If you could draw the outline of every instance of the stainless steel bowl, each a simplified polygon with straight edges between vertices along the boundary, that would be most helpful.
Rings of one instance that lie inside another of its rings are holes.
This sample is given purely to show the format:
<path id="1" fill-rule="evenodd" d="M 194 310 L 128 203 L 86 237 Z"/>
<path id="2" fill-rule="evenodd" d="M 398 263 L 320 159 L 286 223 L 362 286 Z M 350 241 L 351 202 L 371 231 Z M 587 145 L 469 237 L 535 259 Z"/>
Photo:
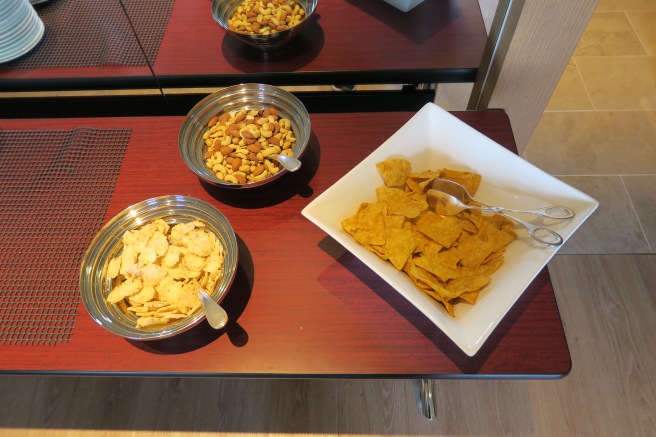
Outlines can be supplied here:
<path id="1" fill-rule="evenodd" d="M 317 6 L 318 0 L 295 0 L 306 12 L 305 18 L 300 23 L 293 27 L 286 30 L 277 32 L 267 35 L 250 35 L 233 31 L 229 29 L 228 21 L 239 5 L 243 3 L 243 0 L 212 0 L 212 13 L 215 20 L 223 30 L 230 35 L 240 40 L 246 44 L 259 50 L 266 53 L 274 52 L 282 49 L 291 43 L 306 24 L 315 11 Z"/>
<path id="2" fill-rule="evenodd" d="M 277 173 L 261 181 L 242 184 L 237 184 L 226 182 L 220 179 L 206 166 L 203 156 L 206 150 L 203 139 L 203 134 L 207 128 L 207 123 L 212 117 L 227 111 L 238 111 L 244 108 L 251 109 L 266 109 L 272 107 L 278 111 L 280 116 L 289 119 L 297 141 L 292 146 L 293 155 L 300 159 L 305 152 L 311 133 L 311 126 L 309 114 L 301 101 L 292 94 L 280 88 L 263 84 L 241 84 L 222 89 L 206 97 L 192 108 L 183 122 L 179 134 L 179 150 L 184 161 L 191 170 L 201 179 L 215 186 L 233 189 L 245 189 L 257 187 L 271 182 L 286 174 L 286 170 L 282 169 Z"/>
<path id="3" fill-rule="evenodd" d="M 79 280 L 82 301 L 91 317 L 102 327 L 113 333 L 132 340 L 153 340 L 171 337 L 189 329 L 205 319 L 204 313 L 200 309 L 191 317 L 162 326 L 147 328 L 135 328 L 136 316 L 130 314 L 118 305 L 106 303 L 106 298 L 115 284 L 106 274 L 109 261 L 121 253 L 123 234 L 152 220 L 161 219 L 170 224 L 184 223 L 196 220 L 203 222 L 208 230 L 214 233 L 224 247 L 224 274 L 214 290 L 207 290 L 217 302 L 221 302 L 231 286 L 236 273 L 238 254 L 236 236 L 227 218 L 213 206 L 206 202 L 192 197 L 174 195 L 153 198 L 138 203 L 124 210 L 108 222 L 95 237 L 84 255 L 81 266 Z"/>

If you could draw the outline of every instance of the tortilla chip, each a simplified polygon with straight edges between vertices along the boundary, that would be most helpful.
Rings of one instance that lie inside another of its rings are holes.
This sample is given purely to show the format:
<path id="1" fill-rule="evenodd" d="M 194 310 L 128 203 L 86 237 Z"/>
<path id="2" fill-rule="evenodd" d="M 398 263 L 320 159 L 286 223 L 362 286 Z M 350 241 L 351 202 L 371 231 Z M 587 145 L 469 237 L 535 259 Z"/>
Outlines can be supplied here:
<path id="1" fill-rule="evenodd" d="M 419 232 L 421 232 L 443 246 L 450 247 L 455 240 L 459 237 L 462 232 L 462 230 L 458 223 L 458 219 L 452 216 L 442 216 L 430 211 L 425 211 L 416 219 L 415 223 Z"/>
<path id="2" fill-rule="evenodd" d="M 391 262 L 398 270 L 402 270 L 407 260 L 412 254 L 417 244 L 413 232 L 405 229 L 389 228 L 385 230 L 385 237 L 386 239 L 384 249 Z"/>
<path id="3" fill-rule="evenodd" d="M 482 178 L 479 174 L 463 171 L 451 170 L 447 169 L 443 169 L 440 173 L 440 177 L 444 179 L 450 180 L 459 184 L 465 187 L 471 196 L 474 196 L 478 189 Z"/>
<path id="4" fill-rule="evenodd" d="M 376 166 L 384 181 L 386 187 L 395 188 L 403 188 L 406 182 L 407 172 L 411 166 L 410 162 L 404 159 L 392 158 L 376 164 Z"/>
<path id="5" fill-rule="evenodd" d="M 385 204 L 374 203 L 376 204 L 367 204 L 365 208 L 360 209 L 355 216 L 343 220 L 341 224 L 344 230 L 350 234 L 361 244 L 366 244 L 382 246 L 385 242 L 385 237 L 383 231 L 385 224 L 385 217 L 387 210 Z"/>
<path id="6" fill-rule="evenodd" d="M 388 213 L 391 214 L 403 216 L 409 218 L 416 218 L 420 213 L 428 208 L 428 205 L 423 196 L 418 198 L 412 193 L 408 193 L 398 188 L 379 187 L 376 191 L 378 201 L 384 203 L 387 207 Z"/>

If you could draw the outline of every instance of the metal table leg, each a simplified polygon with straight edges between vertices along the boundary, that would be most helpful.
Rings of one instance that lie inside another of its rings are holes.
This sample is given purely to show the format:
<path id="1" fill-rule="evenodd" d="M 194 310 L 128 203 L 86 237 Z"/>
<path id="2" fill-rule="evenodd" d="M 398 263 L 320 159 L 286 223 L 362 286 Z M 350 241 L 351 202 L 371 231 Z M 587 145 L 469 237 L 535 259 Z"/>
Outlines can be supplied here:
<path id="1" fill-rule="evenodd" d="M 436 414 L 434 401 L 433 394 L 433 386 L 431 381 L 427 379 L 422 379 L 421 382 L 420 399 L 421 403 L 422 411 L 425 417 L 431 420 L 435 419 Z"/>

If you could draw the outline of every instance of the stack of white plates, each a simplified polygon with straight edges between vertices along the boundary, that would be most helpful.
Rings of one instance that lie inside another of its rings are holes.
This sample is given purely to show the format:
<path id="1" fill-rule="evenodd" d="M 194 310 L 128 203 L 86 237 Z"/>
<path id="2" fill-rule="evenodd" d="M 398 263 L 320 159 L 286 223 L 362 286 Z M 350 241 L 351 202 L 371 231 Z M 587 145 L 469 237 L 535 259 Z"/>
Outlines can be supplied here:
<path id="1" fill-rule="evenodd" d="M 16 59 L 30 51 L 40 42 L 45 32 L 45 26 L 33 7 L 28 0 L 0 0 L 0 63 L 6 62 Z"/>

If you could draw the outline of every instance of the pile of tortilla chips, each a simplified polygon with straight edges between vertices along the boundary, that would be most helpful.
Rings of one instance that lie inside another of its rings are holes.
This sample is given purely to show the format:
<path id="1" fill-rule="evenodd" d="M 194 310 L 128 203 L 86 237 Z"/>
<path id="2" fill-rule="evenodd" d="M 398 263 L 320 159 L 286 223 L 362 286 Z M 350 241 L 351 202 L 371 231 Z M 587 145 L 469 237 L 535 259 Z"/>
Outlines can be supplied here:
<path id="1" fill-rule="evenodd" d="M 212 290 L 223 276 L 224 253 L 222 244 L 213 233 L 206 229 L 204 223 L 197 221 L 176 224 L 172 227 L 163 220 L 157 219 L 136 229 L 127 231 L 122 238 L 123 248 L 121 254 L 109 261 L 107 275 L 118 282 L 106 298 L 108 303 L 117 304 L 128 312 L 137 316 L 136 328 L 165 325 L 173 321 L 190 317 L 202 306 L 197 294 L 199 287 Z"/>
<path id="2" fill-rule="evenodd" d="M 417 287 L 436 300 L 442 303 L 451 316 L 455 316 L 454 304 L 460 301 L 475 303 L 482 288 L 490 282 L 490 276 L 503 264 L 505 247 L 516 238 L 512 221 L 497 215 L 487 215 L 479 211 L 465 210 L 454 215 L 448 215 L 446 210 L 434 210 L 427 200 L 427 193 L 433 180 L 437 178 L 447 179 L 460 183 L 474 196 L 479 186 L 482 176 L 473 173 L 446 169 L 416 173 L 411 172 L 411 163 L 404 159 L 391 158 L 376 165 L 385 185 L 377 188 L 377 203 L 362 203 L 354 215 L 342 221 L 342 227 L 359 243 L 383 259 L 389 261 L 395 268 L 408 274 Z"/>

